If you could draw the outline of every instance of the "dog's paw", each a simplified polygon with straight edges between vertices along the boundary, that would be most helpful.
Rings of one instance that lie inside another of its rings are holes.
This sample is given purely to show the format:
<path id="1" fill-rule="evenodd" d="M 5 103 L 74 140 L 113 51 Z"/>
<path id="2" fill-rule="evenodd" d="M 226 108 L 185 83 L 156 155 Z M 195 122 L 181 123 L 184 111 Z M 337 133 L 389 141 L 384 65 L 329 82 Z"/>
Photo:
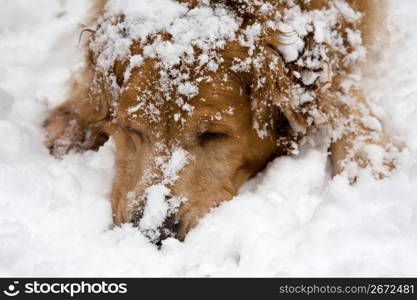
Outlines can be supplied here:
<path id="1" fill-rule="evenodd" d="M 78 150 L 84 137 L 84 134 L 80 124 L 78 116 L 70 106 L 66 105 L 62 105 L 51 111 L 48 116 L 43 125 L 46 131 L 46 138 L 44 142 L 45 145 L 53 156 L 57 157 L 61 157 L 73 149 Z"/>

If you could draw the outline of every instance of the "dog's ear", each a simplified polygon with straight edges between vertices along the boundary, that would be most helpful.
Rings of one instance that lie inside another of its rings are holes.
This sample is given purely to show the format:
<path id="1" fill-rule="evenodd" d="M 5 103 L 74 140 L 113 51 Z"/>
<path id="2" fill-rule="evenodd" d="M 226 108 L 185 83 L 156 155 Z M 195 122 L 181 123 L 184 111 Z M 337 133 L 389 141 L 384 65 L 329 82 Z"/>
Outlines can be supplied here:
<path id="1" fill-rule="evenodd" d="M 278 132 L 280 137 L 286 138 L 294 140 L 306 133 L 308 126 L 307 117 L 294 101 L 294 80 L 291 76 L 291 71 L 286 64 L 284 59 L 278 50 L 280 32 L 275 31 L 269 33 L 263 37 L 259 44 L 256 56 L 260 59 L 261 63 L 255 65 L 252 71 L 253 74 L 251 86 L 251 99 L 254 111 L 254 127 L 260 136 L 266 136 L 269 130 L 274 130 L 274 132 Z"/>

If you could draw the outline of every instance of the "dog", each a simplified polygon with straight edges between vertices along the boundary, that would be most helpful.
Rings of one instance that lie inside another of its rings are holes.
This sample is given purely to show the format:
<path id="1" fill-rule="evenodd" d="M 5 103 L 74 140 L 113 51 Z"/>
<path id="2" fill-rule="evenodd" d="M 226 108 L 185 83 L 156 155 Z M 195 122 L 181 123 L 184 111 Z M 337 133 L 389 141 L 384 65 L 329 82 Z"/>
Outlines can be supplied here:
<path id="1" fill-rule="evenodd" d="M 115 10 L 117 0 L 97 1 L 90 24 L 81 34 L 87 34 L 85 68 L 74 76 L 68 100 L 51 111 L 44 124 L 47 136 L 45 143 L 55 157 L 60 157 L 70 151 L 97 150 L 111 136 L 115 142 L 117 167 L 111 199 L 114 225 L 133 223 L 154 242 L 173 236 L 181 241 L 204 215 L 223 202 L 233 198 L 242 184 L 262 170 L 276 157 L 298 154 L 306 141 L 319 132 L 326 137 L 321 141 L 327 145 L 334 175 L 344 173 L 354 183 L 358 168 L 369 167 L 377 178 L 387 177 L 395 166 L 394 147 L 386 137 L 380 123 L 373 115 L 362 92 L 357 70 L 363 65 L 366 52 L 371 52 L 379 20 L 384 14 L 383 1 L 367 0 L 288 0 L 184 0 L 170 3 L 179 11 L 162 29 L 146 32 L 146 15 L 140 18 L 128 10 Z"/>

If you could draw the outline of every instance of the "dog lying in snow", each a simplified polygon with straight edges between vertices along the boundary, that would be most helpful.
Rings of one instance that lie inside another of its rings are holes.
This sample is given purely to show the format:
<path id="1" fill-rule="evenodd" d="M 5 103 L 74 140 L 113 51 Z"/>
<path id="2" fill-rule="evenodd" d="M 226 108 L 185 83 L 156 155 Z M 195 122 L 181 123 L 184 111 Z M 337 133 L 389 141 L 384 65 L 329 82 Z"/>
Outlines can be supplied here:
<path id="1" fill-rule="evenodd" d="M 371 47 L 376 22 L 383 12 L 381 1 L 365 0 L 274 0 L 184 0 L 175 2 L 170 0 L 146 1 L 108 0 L 98 1 L 91 25 L 82 32 L 90 34 L 86 45 L 86 62 L 83 71 L 75 75 L 68 100 L 50 112 L 45 124 L 47 134 L 46 145 L 54 156 L 61 156 L 71 150 L 79 151 L 98 148 L 112 135 L 116 145 L 117 168 L 112 195 L 113 224 L 134 223 L 155 242 L 173 235 L 181 241 L 207 212 L 235 195 L 242 184 L 261 170 L 277 156 L 297 154 L 302 144 L 317 132 L 324 134 L 335 175 L 344 172 L 353 181 L 358 167 L 369 167 L 377 178 L 387 176 L 394 165 L 393 154 L 396 150 L 385 137 L 379 122 L 372 114 L 361 91 L 357 69 L 363 64 L 367 48 Z"/>

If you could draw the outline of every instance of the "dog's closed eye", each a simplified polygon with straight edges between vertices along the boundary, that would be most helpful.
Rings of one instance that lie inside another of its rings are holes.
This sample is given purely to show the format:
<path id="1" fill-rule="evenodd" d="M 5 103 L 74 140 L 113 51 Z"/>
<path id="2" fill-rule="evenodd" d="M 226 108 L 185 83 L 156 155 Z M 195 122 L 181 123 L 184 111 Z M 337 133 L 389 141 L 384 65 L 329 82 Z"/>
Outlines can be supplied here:
<path id="1" fill-rule="evenodd" d="M 127 127 L 126 129 L 128 133 L 129 133 L 127 137 L 128 141 L 127 140 L 127 145 L 130 150 L 131 151 L 136 152 L 138 149 L 139 145 L 140 145 L 143 143 L 144 139 L 144 137 L 142 133 L 136 129 L 135 128 Z"/>
<path id="2" fill-rule="evenodd" d="M 198 141 L 201 146 L 204 146 L 212 142 L 219 141 L 226 139 L 230 136 L 229 135 L 223 132 L 219 132 L 205 131 L 205 132 L 198 134 L 197 139 L 198 137 Z"/>
<path id="3" fill-rule="evenodd" d="M 130 127 L 127 127 L 128 132 L 133 134 L 141 138 L 142 140 L 143 136 L 143 133 L 134 128 Z"/>

